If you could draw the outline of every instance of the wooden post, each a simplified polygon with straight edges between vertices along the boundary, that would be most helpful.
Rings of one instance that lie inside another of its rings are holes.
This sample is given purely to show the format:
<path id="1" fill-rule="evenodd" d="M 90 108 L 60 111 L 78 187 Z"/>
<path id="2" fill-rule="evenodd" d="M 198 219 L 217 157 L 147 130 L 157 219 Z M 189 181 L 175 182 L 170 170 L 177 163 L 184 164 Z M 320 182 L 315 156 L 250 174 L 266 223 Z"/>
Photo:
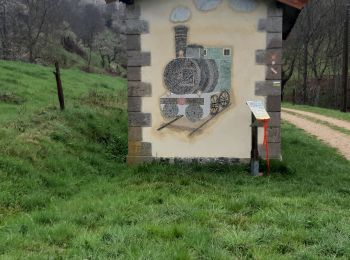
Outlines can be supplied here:
<path id="1" fill-rule="evenodd" d="M 258 126 L 257 121 L 253 113 L 252 114 L 252 122 L 251 127 L 252 137 L 252 141 L 251 160 L 251 175 L 254 176 L 260 176 L 259 167 L 259 161 L 258 142 Z"/>
<path id="2" fill-rule="evenodd" d="M 54 72 L 53 72 L 55 76 L 57 85 L 57 89 L 58 97 L 60 105 L 61 110 L 64 110 L 65 107 L 64 98 L 62 84 L 60 74 L 59 62 L 55 62 L 55 67 L 56 71 Z"/>
<path id="3" fill-rule="evenodd" d="M 349 60 L 348 62 L 349 56 L 349 23 L 350 9 L 350 5 L 346 5 L 346 15 L 344 27 L 344 42 L 343 61 L 343 80 L 342 85 L 343 83 L 343 103 L 342 112 L 347 112 L 347 107 L 348 99 L 347 101 L 348 89 L 347 91 L 348 85 L 348 66 Z"/>

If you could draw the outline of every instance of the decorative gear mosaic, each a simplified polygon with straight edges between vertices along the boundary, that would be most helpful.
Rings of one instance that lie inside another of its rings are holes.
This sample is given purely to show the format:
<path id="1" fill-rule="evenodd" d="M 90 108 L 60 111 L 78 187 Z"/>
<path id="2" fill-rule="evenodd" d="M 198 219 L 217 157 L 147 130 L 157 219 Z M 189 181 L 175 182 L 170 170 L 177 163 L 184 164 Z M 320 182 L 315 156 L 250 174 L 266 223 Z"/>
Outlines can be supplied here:
<path id="1" fill-rule="evenodd" d="M 192 104 L 188 106 L 187 105 L 186 112 L 186 116 L 190 121 L 195 122 L 199 121 L 203 116 L 204 111 L 203 110 L 201 106 L 197 105 L 192 105 Z"/>
<path id="2" fill-rule="evenodd" d="M 162 110 L 162 113 L 164 117 L 168 119 L 172 119 L 176 117 L 178 115 L 179 111 L 178 105 L 176 104 L 165 104 Z"/>

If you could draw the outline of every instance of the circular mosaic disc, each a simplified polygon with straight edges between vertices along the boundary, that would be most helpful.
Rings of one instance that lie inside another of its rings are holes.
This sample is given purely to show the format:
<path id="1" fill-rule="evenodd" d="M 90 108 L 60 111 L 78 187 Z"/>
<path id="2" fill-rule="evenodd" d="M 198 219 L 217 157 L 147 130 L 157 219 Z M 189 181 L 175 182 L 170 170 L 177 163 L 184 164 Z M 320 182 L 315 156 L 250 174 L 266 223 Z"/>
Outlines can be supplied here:
<path id="1" fill-rule="evenodd" d="M 164 117 L 168 119 L 172 119 L 176 117 L 178 115 L 179 111 L 178 105 L 176 104 L 165 104 L 162 110 L 162 113 Z"/>
<path id="2" fill-rule="evenodd" d="M 164 73 L 164 82 L 170 92 L 177 94 L 190 94 L 195 93 L 198 89 L 200 85 L 201 77 L 200 68 L 198 64 L 194 59 L 183 58 L 179 58 L 171 61 L 166 67 Z"/>
<path id="3" fill-rule="evenodd" d="M 204 112 L 201 106 L 200 105 L 192 104 L 187 107 L 185 113 L 186 111 L 186 116 L 190 121 L 195 122 L 199 121 L 203 116 Z"/>

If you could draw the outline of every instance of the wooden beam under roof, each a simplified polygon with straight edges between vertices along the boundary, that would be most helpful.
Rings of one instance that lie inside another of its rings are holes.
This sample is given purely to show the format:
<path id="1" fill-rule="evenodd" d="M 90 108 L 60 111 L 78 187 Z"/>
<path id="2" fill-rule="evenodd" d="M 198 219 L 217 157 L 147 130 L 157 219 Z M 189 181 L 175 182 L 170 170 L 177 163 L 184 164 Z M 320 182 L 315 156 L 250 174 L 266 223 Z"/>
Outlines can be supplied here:
<path id="1" fill-rule="evenodd" d="M 275 0 L 277 1 L 285 4 L 289 6 L 291 6 L 298 9 L 303 9 L 308 2 L 310 0 Z M 119 0 L 127 4 L 132 4 L 133 2 L 133 0 Z M 105 0 L 107 4 L 109 3 L 116 2 L 116 0 Z"/>
<path id="2" fill-rule="evenodd" d="M 119 1 L 124 3 L 127 4 L 133 4 L 134 0 L 119 0 Z M 118 1 L 116 0 L 105 0 L 105 2 L 108 4 L 114 2 Z"/>

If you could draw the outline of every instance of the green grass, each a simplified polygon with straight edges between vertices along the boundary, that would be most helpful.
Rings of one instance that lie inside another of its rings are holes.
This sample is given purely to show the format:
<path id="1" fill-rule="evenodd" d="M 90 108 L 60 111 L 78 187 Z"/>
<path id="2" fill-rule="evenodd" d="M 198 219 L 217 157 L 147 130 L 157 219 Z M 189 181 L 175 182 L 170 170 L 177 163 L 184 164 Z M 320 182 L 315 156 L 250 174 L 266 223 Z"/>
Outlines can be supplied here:
<path id="1" fill-rule="evenodd" d="M 87 65 L 88 63 L 88 59 L 89 49 L 83 47 L 83 51 L 85 54 L 85 56 L 81 56 L 75 53 L 70 52 L 64 49 L 62 45 L 58 44 L 59 45 L 53 45 L 46 48 L 42 54 L 42 58 L 38 60 L 39 63 L 48 66 L 52 66 L 54 63 L 54 61 L 58 61 L 61 67 L 69 69 L 73 69 L 86 70 Z M 106 73 L 106 70 L 102 67 L 101 58 L 97 51 L 92 51 L 90 66 L 91 71 L 97 73 Z"/>
<path id="2" fill-rule="evenodd" d="M 299 110 L 316 113 L 319 114 L 342 120 L 350 121 L 350 113 L 344 113 L 340 111 L 336 110 L 323 108 L 305 105 L 294 105 L 290 103 L 284 102 L 282 106 L 286 108 L 294 109 Z"/>
<path id="3" fill-rule="evenodd" d="M 0 125 L 11 121 L 13 124 L 13 119 L 22 120 L 26 120 L 33 116 L 33 114 L 40 112 L 40 110 L 55 107 L 58 102 L 55 77 L 52 72 L 53 68 L 36 65 L 29 65 L 25 63 L 16 62 L 0 61 L 0 111 L 2 111 L 0 118 Z M 68 108 L 80 105 L 85 96 L 85 101 L 89 102 L 89 95 L 95 95 L 97 90 L 99 96 L 110 96 L 110 93 L 114 93 L 113 99 L 125 100 L 125 93 L 119 93 L 117 97 L 116 91 L 122 89 L 125 84 L 125 80 L 119 78 L 109 77 L 104 75 L 84 73 L 77 69 L 70 70 L 61 70 L 64 94 Z M 2 99 L 3 95 L 12 97 L 14 101 Z M 15 102 L 17 99 L 20 102 Z"/>
<path id="4" fill-rule="evenodd" d="M 247 166 L 202 165 L 173 165 L 157 164 L 128 168 L 124 163 L 127 144 L 127 122 L 124 99 L 117 99 L 116 94 L 125 95 L 125 83 L 117 79 L 92 75 L 74 71 L 64 71 L 63 77 L 71 75 L 69 83 L 77 88 L 66 93 L 68 107 L 63 113 L 57 109 L 55 94 L 41 93 L 43 82 L 31 85 L 32 96 L 22 95 L 27 87 L 19 85 L 11 91 L 14 96 L 21 94 L 32 111 L 24 110 L 25 117 L 19 126 L 16 114 L 2 104 L 0 108 L 2 121 L 0 134 L 0 259 L 7 259 L 175 259 L 233 259 L 238 258 L 273 259 L 321 259 L 339 257 L 345 259 L 350 258 L 350 174 L 350 163 L 334 151 L 291 125 L 283 124 L 283 163 L 272 162 L 272 177 L 254 178 L 248 175 Z M 97 88 L 92 84 L 94 77 L 99 77 L 112 88 Z M 41 67 L 19 64 L 19 68 L 26 71 L 50 70 Z M 6 104 L 13 109 L 23 105 Z M 8 66 L 17 66 L 16 62 Z M 0 68 L 0 76 L 4 70 Z"/>

